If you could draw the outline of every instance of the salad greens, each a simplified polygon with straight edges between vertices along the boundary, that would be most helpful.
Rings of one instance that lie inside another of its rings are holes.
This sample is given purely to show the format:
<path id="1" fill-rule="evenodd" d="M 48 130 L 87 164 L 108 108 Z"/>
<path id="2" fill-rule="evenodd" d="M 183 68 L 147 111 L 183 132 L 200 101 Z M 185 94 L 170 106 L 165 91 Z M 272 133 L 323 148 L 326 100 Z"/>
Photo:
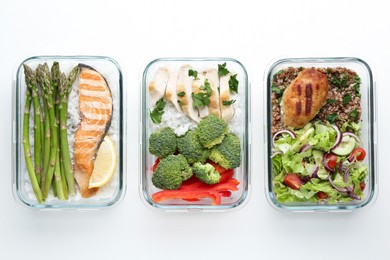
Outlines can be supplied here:
<path id="1" fill-rule="evenodd" d="M 358 148 L 359 142 L 356 142 L 356 149 L 349 151 L 347 155 L 342 156 L 332 153 L 338 135 L 336 130 L 329 123 L 325 125 L 319 122 L 305 124 L 304 128 L 298 130 L 294 130 L 296 137 L 294 138 L 289 134 L 282 133 L 276 137 L 273 148 L 272 167 L 274 191 L 277 197 L 280 202 L 315 202 L 319 201 L 317 194 L 319 192 L 326 193 L 328 203 L 344 202 L 352 200 L 363 196 L 362 185 L 367 175 L 367 168 L 362 162 L 363 159 L 355 159 L 354 155 L 354 151 L 362 148 Z M 359 136 L 360 128 L 360 123 L 346 122 L 340 127 L 341 135 L 345 132 L 351 132 Z M 299 176 L 302 182 L 299 185 L 299 189 L 290 188 L 285 178 L 288 173 L 293 173 Z M 329 155 L 333 156 L 333 163 L 324 161 L 324 160 Z M 333 180 L 333 186 L 329 179 Z"/>

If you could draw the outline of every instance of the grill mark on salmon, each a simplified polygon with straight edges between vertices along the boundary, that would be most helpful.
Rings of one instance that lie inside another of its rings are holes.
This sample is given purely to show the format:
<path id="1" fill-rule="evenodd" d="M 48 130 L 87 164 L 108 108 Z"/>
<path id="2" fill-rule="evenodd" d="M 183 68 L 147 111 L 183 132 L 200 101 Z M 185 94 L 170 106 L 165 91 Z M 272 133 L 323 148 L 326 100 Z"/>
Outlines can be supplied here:
<path id="1" fill-rule="evenodd" d="M 306 99 L 305 114 L 308 115 L 311 113 L 312 101 L 312 96 L 313 92 L 312 89 L 312 85 L 313 84 L 310 83 L 306 84 Z"/>
<path id="2" fill-rule="evenodd" d="M 112 117 L 113 105 L 111 92 L 107 82 L 101 74 L 91 67 L 83 64 L 79 64 L 80 71 L 79 76 L 79 107 L 81 118 L 80 126 L 76 133 L 74 143 L 75 173 L 75 177 L 80 189 L 82 197 L 87 198 L 93 196 L 98 190 L 98 188 L 89 189 L 89 183 L 90 177 L 93 171 L 97 152 L 109 128 Z"/>

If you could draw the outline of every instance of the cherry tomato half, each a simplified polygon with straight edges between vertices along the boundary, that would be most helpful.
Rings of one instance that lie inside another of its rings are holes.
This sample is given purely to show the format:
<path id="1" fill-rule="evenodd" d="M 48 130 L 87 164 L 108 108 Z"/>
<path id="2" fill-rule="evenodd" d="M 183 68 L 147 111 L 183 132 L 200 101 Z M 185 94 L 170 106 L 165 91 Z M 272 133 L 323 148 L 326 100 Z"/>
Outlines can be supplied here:
<path id="1" fill-rule="evenodd" d="M 317 198 L 321 200 L 329 198 L 328 197 L 328 196 L 325 192 L 319 191 L 317 193 Z"/>
<path id="2" fill-rule="evenodd" d="M 291 188 L 297 190 L 299 190 L 302 184 L 302 182 L 300 178 L 297 174 L 292 173 L 288 173 L 284 178 L 284 183 Z"/>
<path id="3" fill-rule="evenodd" d="M 366 151 L 363 148 L 359 147 L 360 148 L 355 148 L 352 152 L 350 156 L 350 158 L 356 158 L 356 160 L 361 161 L 363 161 L 366 155 Z"/>
<path id="4" fill-rule="evenodd" d="M 327 163 L 328 167 L 332 169 L 332 170 L 335 169 L 337 162 L 337 157 L 336 155 L 332 153 L 328 153 L 325 158 Z"/>

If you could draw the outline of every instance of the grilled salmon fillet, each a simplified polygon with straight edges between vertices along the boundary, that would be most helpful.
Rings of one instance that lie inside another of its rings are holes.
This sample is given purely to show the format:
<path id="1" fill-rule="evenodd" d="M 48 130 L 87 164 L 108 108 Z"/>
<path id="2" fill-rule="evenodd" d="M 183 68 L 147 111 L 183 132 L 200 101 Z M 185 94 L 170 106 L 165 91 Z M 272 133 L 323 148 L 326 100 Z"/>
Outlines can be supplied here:
<path id="1" fill-rule="evenodd" d="M 296 128 L 302 128 L 307 123 L 315 117 L 325 103 L 328 92 L 328 81 L 325 74 L 314 69 L 305 69 L 298 74 L 298 75 L 285 90 L 282 98 L 281 109 L 284 124 Z"/>
<path id="2" fill-rule="evenodd" d="M 86 198 L 90 197 L 96 193 L 98 188 L 89 189 L 89 180 L 94 168 L 94 165 L 97 152 L 107 132 L 111 122 L 112 117 L 113 105 L 112 94 L 105 78 L 98 72 L 91 67 L 83 64 L 79 64 L 80 71 L 79 76 L 79 109 L 81 117 L 81 122 L 79 128 L 75 134 L 74 145 L 75 171 L 75 177 L 80 189 L 82 197 Z"/>

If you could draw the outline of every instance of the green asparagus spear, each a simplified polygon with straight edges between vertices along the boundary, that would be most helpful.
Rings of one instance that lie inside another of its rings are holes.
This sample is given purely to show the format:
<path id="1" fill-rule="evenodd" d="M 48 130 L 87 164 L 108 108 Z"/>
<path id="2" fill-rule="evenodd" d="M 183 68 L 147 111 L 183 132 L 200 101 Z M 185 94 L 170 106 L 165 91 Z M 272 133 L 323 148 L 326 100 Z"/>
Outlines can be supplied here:
<path id="1" fill-rule="evenodd" d="M 32 99 L 34 110 L 34 154 L 35 174 L 39 185 L 41 182 L 41 152 L 42 146 L 41 139 L 42 135 L 41 116 L 41 107 L 39 98 L 35 72 L 31 69 L 28 65 L 24 64 L 24 68 L 26 79 L 26 83 L 31 92 Z"/>
<path id="2" fill-rule="evenodd" d="M 61 167 L 61 175 L 63 190 L 64 196 L 67 201 L 68 199 L 68 187 L 67 185 L 65 173 L 64 166 L 62 158 L 60 159 L 61 161 L 60 165 Z"/>
<path id="3" fill-rule="evenodd" d="M 57 195 L 60 200 L 65 200 L 61 175 L 60 161 L 59 154 L 60 156 L 59 145 L 56 154 L 56 161 L 54 174 L 55 188 L 56 186 Z"/>
<path id="4" fill-rule="evenodd" d="M 58 144 L 58 125 L 56 120 L 53 96 L 53 91 L 50 80 L 50 76 L 49 69 L 47 63 L 37 69 L 38 76 L 42 85 L 44 92 L 44 97 L 46 100 L 48 108 L 51 134 L 51 145 L 48 168 L 46 174 L 45 172 L 46 177 L 43 190 L 43 197 L 46 199 L 48 195 L 53 177 L 56 161 L 56 156 L 57 152 L 56 148 Z"/>
<path id="5" fill-rule="evenodd" d="M 40 88 L 41 95 L 43 98 L 44 111 L 43 116 L 44 114 L 43 130 L 44 136 L 42 142 L 43 140 L 43 147 L 42 151 L 43 157 L 43 166 L 41 182 L 41 187 L 43 188 L 45 181 L 46 177 L 46 173 L 49 165 L 50 154 L 51 138 L 50 128 L 49 111 L 46 99 L 44 97 L 44 91 L 42 87 L 43 82 L 40 82 L 40 78 L 38 77 L 37 76 L 37 81 L 38 85 Z M 38 68 L 42 69 L 43 65 L 39 64 Z"/>
<path id="6" fill-rule="evenodd" d="M 26 87 L 26 95 L 25 106 L 23 126 L 23 142 L 22 140 L 24 150 L 24 154 L 27 168 L 29 176 L 33 189 L 35 195 L 39 203 L 43 203 L 43 199 L 40 187 L 39 186 L 33 164 L 31 156 L 30 146 L 29 129 L 29 121 L 31 105 L 31 89 Z M 26 84 L 29 85 L 28 81 L 29 82 L 36 80 L 31 77 L 31 73 L 26 72 L 26 68 L 25 70 Z"/>
<path id="7" fill-rule="evenodd" d="M 78 65 L 71 70 L 67 80 L 67 84 L 63 81 L 64 84 L 59 84 L 59 92 L 60 102 L 59 109 L 60 117 L 59 115 L 60 121 L 60 137 L 61 155 L 63 162 L 64 172 L 65 174 L 70 195 L 75 195 L 76 193 L 74 179 L 74 175 L 71 163 L 69 148 L 67 130 L 67 116 L 68 100 L 71 89 L 74 82 L 76 78 L 78 71 Z"/>
<path id="8" fill-rule="evenodd" d="M 54 62 L 51 69 L 51 84 L 53 95 L 54 106 L 55 116 L 57 126 L 59 125 L 59 86 L 66 83 L 66 78 L 65 74 L 61 74 L 59 64 L 58 62 Z M 65 182 L 66 180 L 62 178 L 61 174 L 60 157 L 60 140 L 58 139 L 57 145 L 54 149 L 57 151 L 56 158 L 56 162 L 54 174 L 54 178 L 57 195 L 60 200 L 64 200 L 65 199 L 62 182 Z M 59 136 L 60 131 L 57 127 L 57 135 Z"/>

